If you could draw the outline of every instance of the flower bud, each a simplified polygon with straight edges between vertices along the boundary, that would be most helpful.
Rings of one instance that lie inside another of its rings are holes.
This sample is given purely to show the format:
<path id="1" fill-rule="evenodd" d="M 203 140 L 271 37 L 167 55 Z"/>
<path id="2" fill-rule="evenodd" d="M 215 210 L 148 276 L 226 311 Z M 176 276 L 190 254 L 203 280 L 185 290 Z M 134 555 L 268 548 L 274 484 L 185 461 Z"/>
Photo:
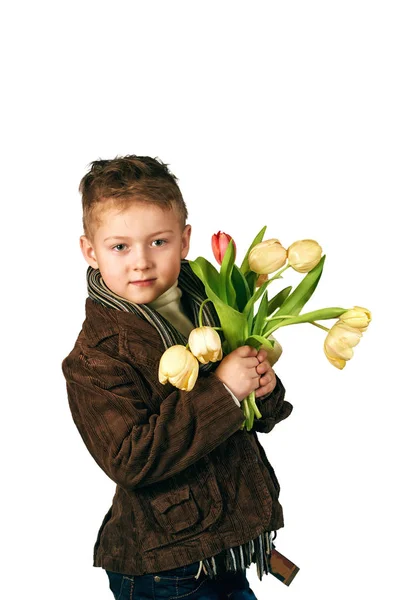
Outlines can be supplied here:
<path id="1" fill-rule="evenodd" d="M 220 336 L 218 334 L 212 327 L 207 326 L 203 326 L 193 329 L 190 333 L 188 340 L 189 347 L 192 353 L 201 363 L 205 364 L 209 362 L 215 362 L 221 360 L 223 355 Z"/>
<path id="2" fill-rule="evenodd" d="M 256 286 L 257 288 L 262 286 L 268 279 L 268 274 L 261 274 L 263 275 L 259 275 L 256 281 Z"/>
<path id="3" fill-rule="evenodd" d="M 307 273 L 319 263 L 322 253 L 322 247 L 314 240 L 307 239 L 303 240 L 297 241 L 290 245 L 287 251 L 289 265 L 295 270 L 301 273 Z"/>
<path id="4" fill-rule="evenodd" d="M 285 264 L 287 256 L 287 251 L 276 238 L 263 241 L 255 245 L 251 250 L 248 256 L 248 262 L 251 270 L 259 274 L 269 274 L 274 272 L 281 268 Z"/>
<path id="5" fill-rule="evenodd" d="M 358 328 L 354 328 L 342 322 L 338 321 L 329 331 L 324 342 L 324 352 L 331 364 L 341 369 L 345 366 L 346 361 L 351 359 L 353 356 L 353 352 L 352 348 L 360 342 L 362 335 Z"/>
<path id="6" fill-rule="evenodd" d="M 367 309 L 359 306 L 355 306 L 354 308 L 349 310 L 345 312 L 339 317 L 339 321 L 340 321 L 363 332 L 367 329 L 368 325 L 371 320 L 371 312 Z"/>
<path id="7" fill-rule="evenodd" d="M 222 265 L 223 258 L 227 249 L 230 240 L 233 238 L 229 235 L 220 231 L 216 234 L 213 234 L 211 242 L 212 246 L 213 253 L 218 263 Z M 236 245 L 233 239 L 234 253 L 234 258 L 236 254 Z"/>
<path id="8" fill-rule="evenodd" d="M 159 365 L 158 376 L 160 383 L 164 384 L 169 382 L 174 386 L 182 390 L 191 391 L 197 379 L 199 371 L 199 363 L 192 353 L 182 345 L 173 345 L 166 350 L 161 357 Z"/>
<path id="9" fill-rule="evenodd" d="M 346 366 L 346 360 L 341 359 L 337 358 L 334 358 L 328 354 L 328 350 L 327 352 L 325 345 L 324 347 L 324 351 L 327 358 L 332 365 L 341 370 Z"/>

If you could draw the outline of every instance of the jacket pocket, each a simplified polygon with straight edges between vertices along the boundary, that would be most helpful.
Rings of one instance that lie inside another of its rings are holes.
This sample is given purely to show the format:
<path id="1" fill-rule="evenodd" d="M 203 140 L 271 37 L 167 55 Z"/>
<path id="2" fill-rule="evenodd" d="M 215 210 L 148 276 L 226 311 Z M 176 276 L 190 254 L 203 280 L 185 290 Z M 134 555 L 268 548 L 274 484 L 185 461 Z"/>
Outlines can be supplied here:
<path id="1" fill-rule="evenodd" d="M 199 520 L 199 513 L 198 508 L 190 491 L 188 484 L 172 492 L 167 493 L 150 500 L 153 509 L 154 515 L 160 526 L 174 533 L 177 533 L 195 525 Z"/>
<path id="2" fill-rule="evenodd" d="M 138 502 L 134 502 L 133 511 L 134 524 L 140 538 L 143 551 L 151 550 L 200 535 L 203 531 L 215 525 L 220 518 L 222 513 L 223 503 L 212 463 L 205 457 L 182 472 L 167 480 L 136 490 L 136 498 Z"/>

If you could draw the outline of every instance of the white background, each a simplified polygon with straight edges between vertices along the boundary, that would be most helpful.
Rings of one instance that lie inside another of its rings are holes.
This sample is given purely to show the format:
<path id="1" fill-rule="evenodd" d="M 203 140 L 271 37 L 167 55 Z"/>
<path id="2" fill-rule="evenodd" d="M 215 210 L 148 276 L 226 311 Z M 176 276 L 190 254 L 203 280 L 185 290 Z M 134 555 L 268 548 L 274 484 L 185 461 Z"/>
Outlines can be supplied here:
<path id="1" fill-rule="evenodd" d="M 210 238 L 219 228 L 236 239 L 239 263 L 256 233 L 267 224 L 266 238 L 277 237 L 285 247 L 299 238 L 318 239 L 327 257 L 322 278 L 307 308 L 362 305 L 372 310 L 373 320 L 343 372 L 331 367 L 323 353 L 324 332 L 310 325 L 291 326 L 277 333 L 285 351 L 276 368 L 286 388 L 286 397 L 295 407 L 290 417 L 260 439 L 279 477 L 286 526 L 277 535 L 277 548 L 301 568 L 289 589 L 271 575 L 259 583 L 254 564 L 246 573 L 257 598 L 319 599 L 375 597 L 396 598 L 398 516 L 397 470 L 397 229 L 395 219 L 398 196 L 398 18 L 396 2 L 372 1 L 190 2 L 95 1 L 72 6 L 66 2 L 15 2 L 3 11 L 1 39 L 3 64 L 1 125 L 2 167 L 2 303 L 3 307 L 2 460 L 1 596 L 7 598 L 112 599 L 105 570 L 92 567 L 92 550 L 101 521 L 110 506 L 115 487 L 90 456 L 74 426 L 69 410 L 60 361 L 71 351 L 84 319 L 86 264 L 80 252 L 81 210 L 78 184 L 92 160 L 131 153 L 160 157 L 178 178 L 193 229 L 190 259 L 202 255 L 212 260 Z M 284 274 L 284 285 L 299 283 L 302 276 L 290 270 Z"/>

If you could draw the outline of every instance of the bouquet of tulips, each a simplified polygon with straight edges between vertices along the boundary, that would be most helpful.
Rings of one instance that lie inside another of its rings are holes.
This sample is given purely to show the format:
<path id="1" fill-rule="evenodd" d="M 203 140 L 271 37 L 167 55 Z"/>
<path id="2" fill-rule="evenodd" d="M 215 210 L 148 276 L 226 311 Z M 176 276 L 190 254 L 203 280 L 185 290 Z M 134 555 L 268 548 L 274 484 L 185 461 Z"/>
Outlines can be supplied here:
<path id="1" fill-rule="evenodd" d="M 286 249 L 275 238 L 262 241 L 266 229 L 265 225 L 250 245 L 240 267 L 235 264 L 236 244 L 230 235 L 220 232 L 212 236 L 213 255 L 220 266 L 220 272 L 207 260 L 201 257 L 189 262 L 192 269 L 204 284 L 207 297 L 201 305 L 199 313 L 199 327 L 191 331 L 187 346 L 177 345 L 168 348 L 161 358 L 159 369 L 159 379 L 161 383 L 169 382 L 179 389 L 190 391 L 194 386 L 199 372 L 199 362 L 219 361 L 226 354 L 243 345 L 250 345 L 256 348 L 266 348 L 270 365 L 275 363 L 281 353 L 281 347 L 272 335 L 278 328 L 292 324 L 309 323 L 328 332 L 324 342 L 324 352 L 330 363 L 341 370 L 353 356 L 353 347 L 358 344 L 371 319 L 371 312 L 365 308 L 358 306 L 352 308 L 328 307 L 301 314 L 302 309 L 315 290 L 320 279 L 325 259 L 320 245 L 314 240 L 309 239 L 296 241 Z M 291 285 L 285 288 L 269 299 L 268 288 L 273 281 L 282 278 L 282 273 L 289 268 L 306 275 L 293 291 Z M 242 427 L 252 430 L 254 418 L 262 418 L 255 401 L 255 391 L 241 402 L 245 418 Z M 202 307 L 208 300 L 212 302 L 218 315 L 221 328 L 202 326 Z M 328 319 L 338 319 L 332 327 L 328 328 L 316 322 Z M 222 329 L 224 340 L 222 344 L 217 329 Z M 261 300 L 255 315 L 254 304 Z"/>

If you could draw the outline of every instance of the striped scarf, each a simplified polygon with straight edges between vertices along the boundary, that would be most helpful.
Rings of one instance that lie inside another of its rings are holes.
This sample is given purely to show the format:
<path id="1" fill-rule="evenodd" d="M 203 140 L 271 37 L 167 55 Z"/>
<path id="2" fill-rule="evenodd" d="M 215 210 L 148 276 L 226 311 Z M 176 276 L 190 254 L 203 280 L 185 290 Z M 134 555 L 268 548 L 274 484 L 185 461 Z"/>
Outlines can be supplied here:
<path id="1" fill-rule="evenodd" d="M 187 345 L 188 339 L 157 311 L 144 304 L 136 304 L 112 292 L 105 284 L 99 270 L 89 266 L 87 270 L 87 285 L 89 297 L 104 306 L 133 313 L 137 316 L 147 321 L 156 328 L 163 342 L 165 349 L 176 344 Z M 277 532 L 271 537 L 271 532 L 265 531 L 256 538 L 239 546 L 224 550 L 215 556 L 201 559 L 208 575 L 213 578 L 228 571 L 244 571 L 252 563 L 256 563 L 258 578 L 262 581 L 262 574 L 269 574 L 271 549 L 275 547 L 272 540 L 276 538 Z M 187 316 L 195 326 L 199 328 L 199 309 L 201 304 L 207 297 L 204 285 L 191 268 L 188 260 L 182 258 L 180 272 L 178 278 L 178 286 L 182 292 L 181 301 Z M 212 303 L 208 302 L 203 305 L 202 324 L 213 327 L 220 327 L 220 321 Z M 213 371 L 219 363 L 215 362 L 210 362 L 206 364 L 199 363 L 199 370 L 203 373 Z"/>

